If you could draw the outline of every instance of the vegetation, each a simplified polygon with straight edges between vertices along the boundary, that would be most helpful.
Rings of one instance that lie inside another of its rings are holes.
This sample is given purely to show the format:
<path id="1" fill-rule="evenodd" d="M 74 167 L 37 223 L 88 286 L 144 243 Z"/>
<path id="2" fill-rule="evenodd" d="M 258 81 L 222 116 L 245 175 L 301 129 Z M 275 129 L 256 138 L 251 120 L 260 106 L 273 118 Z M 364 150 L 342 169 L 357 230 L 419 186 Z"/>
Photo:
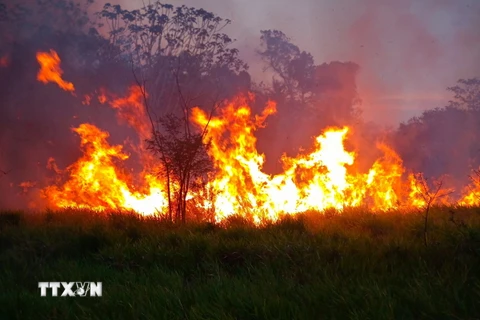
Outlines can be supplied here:
<path id="1" fill-rule="evenodd" d="M 459 190 L 467 176 L 480 164 L 478 145 L 480 110 L 480 78 L 462 79 L 450 90 L 454 98 L 447 107 L 429 110 L 392 130 L 388 138 L 410 170 L 425 173 L 418 178 L 427 205 L 418 212 L 390 212 L 379 215 L 357 209 L 343 212 L 307 213 L 256 227 L 236 216 L 220 224 L 197 223 L 187 205 L 187 193 L 199 186 L 211 168 L 203 139 L 208 127 L 195 131 L 190 128 L 189 117 L 196 106 L 213 116 L 219 104 L 241 92 L 254 92 L 259 106 L 269 99 L 277 101 L 278 113 L 258 135 L 259 148 L 272 162 L 265 165 L 266 171 L 273 172 L 281 155 L 311 144 L 311 138 L 328 125 L 356 125 L 368 147 L 381 130 L 361 119 L 355 78 L 361 67 L 353 62 L 320 63 L 279 30 L 260 30 L 258 54 L 273 77 L 271 83 L 254 83 L 232 40 L 223 30 L 231 22 L 202 9 L 153 2 L 133 11 L 108 3 L 92 17 L 91 1 L 59 0 L 0 0 L 0 56 L 1 62 L 0 85 L 0 184 L 2 207 L 13 207 L 28 202 L 11 187 L 31 185 L 52 173 L 42 164 L 54 158 L 64 168 L 80 155 L 76 143 L 67 133 L 75 122 L 95 123 L 112 132 L 113 142 L 130 138 L 128 130 L 109 130 L 116 113 L 93 100 L 87 109 L 78 98 L 103 88 L 119 95 L 134 83 L 140 90 L 151 125 L 141 132 L 141 146 L 151 151 L 163 167 L 157 173 L 167 180 L 168 211 L 164 220 L 125 213 L 100 213 L 72 210 L 31 213 L 0 212 L 0 319 L 404 319 L 473 319 L 480 314 L 480 209 L 435 207 L 435 200 L 444 197 L 439 184 L 429 188 L 425 179 L 445 175 L 460 179 L 448 184 Z M 54 49 L 59 52 L 66 77 L 75 84 L 76 96 L 39 84 L 34 75 L 38 72 L 34 53 Z M 42 281 L 103 281 L 103 298 L 41 298 L 37 284 Z M 477 186 L 480 175 L 477 169 L 471 176 Z"/>
<path id="2" fill-rule="evenodd" d="M 332 211 L 321 214 L 311 212 L 255 227 L 236 216 L 221 224 L 192 224 L 180 225 L 126 213 L 101 214 L 72 210 L 30 214 L 19 212 L 5 212 L 0 215 L 0 262 L 2 269 L 0 276 L 2 319 L 315 319 L 473 319 L 480 314 L 480 211 L 475 208 L 446 208 L 432 207 L 430 211 L 428 247 L 423 244 L 423 216 L 421 212 L 373 214 L 356 209 L 339 214 Z M 41 281 L 103 281 L 103 297 L 99 298 L 41 298 L 37 284 Z"/>

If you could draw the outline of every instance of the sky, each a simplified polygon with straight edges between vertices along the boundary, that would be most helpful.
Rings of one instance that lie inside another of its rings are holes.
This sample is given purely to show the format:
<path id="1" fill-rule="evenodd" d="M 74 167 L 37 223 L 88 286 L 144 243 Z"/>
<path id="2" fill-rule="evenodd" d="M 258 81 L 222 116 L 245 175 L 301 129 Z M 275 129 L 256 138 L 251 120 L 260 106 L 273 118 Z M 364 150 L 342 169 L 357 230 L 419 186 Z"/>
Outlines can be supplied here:
<path id="1" fill-rule="evenodd" d="M 224 31 L 237 41 L 234 45 L 240 50 L 241 57 L 249 63 L 252 76 L 257 80 L 267 80 L 255 51 L 259 46 L 260 29 L 277 29 L 283 31 L 300 49 L 312 53 L 317 64 L 333 61 L 352 61 L 358 63 L 361 69 L 357 79 L 358 89 L 362 102 L 363 115 L 366 119 L 393 125 L 420 114 L 422 110 L 445 106 L 452 95 L 445 88 L 455 85 L 457 79 L 480 76 L 480 0 L 288 0 L 169 0 L 169 4 L 201 7 L 222 17 L 232 20 L 232 24 Z M 139 8 L 145 0 L 116 0 L 126 8 Z"/>

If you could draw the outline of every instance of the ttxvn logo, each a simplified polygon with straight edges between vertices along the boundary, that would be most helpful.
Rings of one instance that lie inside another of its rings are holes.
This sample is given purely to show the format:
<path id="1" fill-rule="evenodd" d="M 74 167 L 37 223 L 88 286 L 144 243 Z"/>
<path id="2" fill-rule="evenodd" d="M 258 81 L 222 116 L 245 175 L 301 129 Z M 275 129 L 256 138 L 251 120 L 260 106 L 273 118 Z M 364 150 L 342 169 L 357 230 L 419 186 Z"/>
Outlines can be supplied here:
<path id="1" fill-rule="evenodd" d="M 59 293 L 59 289 L 62 288 L 63 291 L 60 296 L 65 297 L 65 296 L 74 297 L 83 297 L 88 296 L 92 297 L 96 296 L 101 297 L 102 295 L 102 282 L 39 282 L 38 286 L 40 289 L 40 295 L 43 297 L 47 296 L 48 289 L 51 289 L 51 297 L 57 297 Z"/>

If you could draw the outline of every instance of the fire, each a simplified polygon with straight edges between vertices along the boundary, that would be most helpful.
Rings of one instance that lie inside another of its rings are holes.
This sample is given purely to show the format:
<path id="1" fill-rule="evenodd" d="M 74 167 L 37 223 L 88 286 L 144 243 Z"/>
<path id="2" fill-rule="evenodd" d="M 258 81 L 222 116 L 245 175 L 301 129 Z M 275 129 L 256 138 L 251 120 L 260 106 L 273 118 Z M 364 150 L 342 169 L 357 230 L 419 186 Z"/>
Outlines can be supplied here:
<path id="1" fill-rule="evenodd" d="M 147 117 L 143 103 L 144 96 L 139 86 L 130 86 L 127 97 L 116 98 L 110 101 L 109 102 L 110 106 L 117 111 L 117 115 L 120 122 L 126 122 L 128 125 L 136 130 L 140 137 L 147 138 L 151 130 L 150 125 L 147 121 Z M 108 100 L 104 91 L 102 91 L 98 98 L 99 102 L 104 103 L 108 101 Z M 145 98 L 147 97 L 145 93 Z"/>
<path id="2" fill-rule="evenodd" d="M 143 101 L 148 96 L 146 92 L 142 92 L 142 89 L 137 86 L 131 86 L 128 90 L 127 96 L 123 97 L 117 97 L 113 94 L 109 93 L 102 87 L 97 94 L 97 101 L 102 104 L 107 104 L 117 111 L 117 117 L 120 123 L 125 123 L 136 130 L 139 136 L 144 139 L 148 137 L 151 129 L 144 106 Z M 93 95 L 85 94 L 82 103 L 84 105 L 90 105 L 92 100 Z"/>
<path id="3" fill-rule="evenodd" d="M 351 129 L 347 127 L 326 129 L 324 133 L 316 137 L 313 151 L 293 158 L 283 156 L 282 161 L 284 173 L 273 176 L 263 173 L 262 168 L 265 158 L 256 149 L 255 130 L 264 125 L 266 118 L 275 111 L 275 104 L 271 101 L 260 116 L 252 117 L 246 98 L 239 97 L 221 110 L 220 115 L 211 119 L 206 139 L 211 141 L 210 154 L 217 170 L 210 184 L 217 196 L 214 204 L 218 220 L 243 212 L 257 221 L 264 219 L 277 219 L 280 213 L 293 214 L 310 210 L 323 211 L 329 208 L 341 209 L 348 207 L 368 204 L 371 209 L 384 211 L 402 206 L 408 207 L 419 204 L 417 197 L 409 198 L 412 176 L 405 177 L 401 159 L 392 149 L 382 143 L 377 146 L 385 155 L 374 163 L 367 173 L 358 173 L 355 169 L 355 152 L 345 150 L 344 144 Z M 192 120 L 201 127 L 207 124 L 208 118 L 205 112 L 196 108 L 192 114 Z"/>
<path id="4" fill-rule="evenodd" d="M 277 112 L 275 102 L 269 101 L 262 112 L 256 115 L 252 114 L 250 103 L 255 98 L 252 93 L 236 97 L 217 110 L 217 114 L 211 117 L 203 110 L 197 107 L 192 110 L 190 119 L 200 130 L 208 126 L 205 142 L 210 142 L 209 154 L 215 169 L 208 181 L 204 191 L 191 192 L 187 197 L 201 210 L 214 210 L 215 220 L 220 221 L 232 215 L 239 214 L 249 218 L 258 223 L 264 220 L 277 220 L 281 214 L 295 214 L 311 210 L 321 212 L 330 208 L 341 210 L 346 207 L 364 206 L 376 211 L 384 211 L 401 208 L 420 208 L 426 205 L 425 191 L 420 188 L 414 175 L 406 172 L 402 160 L 394 150 L 384 143 L 378 143 L 377 148 L 383 155 L 374 161 L 368 170 L 360 172 L 355 161 L 359 155 L 355 150 L 346 150 L 345 143 L 355 130 L 348 126 L 327 128 L 313 140 L 313 146 L 309 152 L 303 152 L 295 157 L 281 156 L 283 172 L 274 176 L 263 171 L 265 156 L 257 151 L 255 131 L 265 126 L 268 118 Z M 96 94 L 99 103 L 108 105 L 116 111 L 118 121 L 135 129 L 138 134 L 139 144 L 129 144 L 131 150 L 137 153 L 143 169 L 137 175 L 126 169 L 125 164 L 129 156 L 122 145 L 109 145 L 109 134 L 90 123 L 83 123 L 72 131 L 79 136 L 83 156 L 64 170 L 60 170 L 53 159 L 48 159 L 48 166 L 62 179 L 43 189 L 43 196 L 51 206 L 88 208 L 93 210 L 122 209 L 132 210 L 145 215 L 165 212 L 168 206 L 166 195 L 166 182 L 155 175 L 162 168 L 153 155 L 145 150 L 144 140 L 151 135 L 151 125 L 144 104 L 147 93 L 137 86 L 132 86 L 125 97 L 118 97 L 101 88 Z M 44 82 L 56 82 L 63 90 L 74 91 L 74 84 L 61 80 L 62 71 L 59 66 L 60 59 L 54 50 L 49 53 L 38 53 L 37 58 L 41 65 L 38 80 Z M 480 203 L 474 195 L 480 193 L 480 184 L 469 194 L 464 196 L 460 203 L 470 205 Z M 93 100 L 93 93 L 83 96 L 82 104 L 89 105 Z"/>
<path id="5" fill-rule="evenodd" d="M 107 141 L 109 134 L 90 124 L 83 124 L 72 130 L 82 138 L 80 143 L 84 154 L 78 161 L 67 168 L 68 180 L 61 186 L 53 185 L 44 189 L 44 195 L 52 205 L 59 207 L 71 207 L 86 208 L 95 210 L 116 209 L 132 210 L 147 215 L 154 214 L 163 210 L 165 205 L 165 199 L 162 191 L 164 187 L 150 175 L 146 175 L 142 178 L 149 183 L 148 193 L 143 190 L 135 190 L 132 186 L 132 177 L 119 167 L 117 163 L 126 160 L 129 156 L 122 151 L 122 145 L 110 146 Z"/>
<path id="6" fill-rule="evenodd" d="M 390 148 L 384 144 L 377 145 L 384 155 L 375 161 L 368 172 L 358 173 L 355 167 L 356 152 L 345 150 L 345 142 L 352 128 L 329 128 L 316 138 L 312 152 L 292 157 L 282 156 L 284 173 L 272 176 L 262 171 L 265 157 L 257 151 L 255 131 L 264 126 L 267 118 L 276 112 L 276 104 L 270 101 L 260 115 L 252 115 L 248 102 L 253 96 L 238 97 L 219 110 L 219 114 L 210 119 L 203 110 L 194 107 L 191 120 L 201 128 L 207 124 L 209 129 L 205 139 L 211 142 L 210 154 L 216 170 L 207 187 L 213 191 L 214 199 L 198 204 L 202 208 L 214 208 L 216 221 L 220 221 L 234 214 L 242 214 L 258 222 L 265 219 L 276 220 L 280 214 L 294 214 L 310 210 L 323 211 L 329 208 L 340 209 L 365 205 L 374 210 L 381 211 L 403 207 L 420 207 L 425 204 L 411 174 L 406 176 L 400 157 Z M 165 210 L 167 206 L 164 183 L 145 169 L 140 175 L 141 182 L 135 190 L 133 186 L 134 177 L 120 167 L 129 156 L 123 151 L 123 146 L 112 146 L 108 144 L 109 134 L 90 124 L 83 124 L 73 130 L 81 137 L 81 147 L 85 155 L 67 169 L 68 180 L 62 184 L 50 186 L 44 189 L 44 194 L 50 204 L 60 207 L 77 207 L 97 210 L 114 209 L 129 209 L 147 215 Z M 138 130 L 140 135 L 147 133 L 145 114 L 140 111 L 139 92 L 131 88 L 126 98 L 104 99 L 118 111 L 118 118 Z M 49 166 L 60 172 L 50 159 Z M 134 122 L 135 109 L 140 116 Z M 152 161 L 152 157 L 145 156 L 142 160 Z M 199 194 L 190 194 L 189 198 L 199 197 Z"/>
<path id="7" fill-rule="evenodd" d="M 464 193 L 463 197 L 459 200 L 459 204 L 465 206 L 480 206 L 480 173 L 480 169 L 474 171 L 474 175 L 472 178 L 472 184 L 464 188 Z"/>
<path id="8" fill-rule="evenodd" d="M 73 92 L 75 89 L 73 83 L 65 81 L 62 78 L 63 71 L 60 67 L 60 63 L 61 61 L 56 51 L 50 49 L 50 53 L 46 52 L 37 52 L 37 60 L 41 67 L 37 75 L 37 79 L 45 84 L 50 82 L 55 83 L 63 90 Z"/>

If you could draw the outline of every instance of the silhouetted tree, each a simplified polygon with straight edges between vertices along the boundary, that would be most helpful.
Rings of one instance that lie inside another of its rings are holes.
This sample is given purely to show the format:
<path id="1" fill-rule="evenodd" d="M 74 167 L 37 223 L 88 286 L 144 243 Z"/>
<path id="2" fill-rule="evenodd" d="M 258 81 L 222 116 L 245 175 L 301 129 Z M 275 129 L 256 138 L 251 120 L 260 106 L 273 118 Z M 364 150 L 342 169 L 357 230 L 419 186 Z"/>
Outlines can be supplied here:
<path id="1" fill-rule="evenodd" d="M 238 58 L 238 50 L 227 47 L 234 41 L 220 31 L 230 22 L 202 9 L 191 8 L 184 6 L 176 7 L 156 1 L 137 10 L 125 10 L 119 5 L 106 4 L 100 14 L 109 27 L 110 42 L 115 47 L 120 48 L 116 59 L 130 62 L 137 85 L 142 89 L 145 104 L 152 128 L 152 135 L 146 138 L 148 148 L 157 155 L 162 167 L 160 174 L 166 178 L 169 209 L 168 215 L 170 220 L 185 222 L 186 218 L 187 197 L 190 190 L 195 189 L 197 180 L 205 177 L 212 165 L 206 151 L 208 145 L 203 142 L 207 127 L 200 131 L 191 128 L 190 119 L 192 107 L 198 106 L 213 114 L 218 103 L 240 91 L 248 90 L 250 86 L 250 77 L 246 71 L 247 65 Z"/>
<path id="2" fill-rule="evenodd" d="M 276 30 L 263 30 L 261 34 L 261 49 L 257 52 L 266 63 L 265 70 L 271 69 L 274 73 L 270 92 L 273 98 L 280 101 L 284 100 L 288 105 L 300 107 L 306 117 L 318 116 L 323 118 L 325 123 L 339 122 L 343 125 L 358 116 L 356 106 L 359 101 L 357 94 L 355 80 L 359 67 L 353 62 L 334 62 L 316 65 L 312 55 L 305 51 L 301 51 L 283 32 Z"/>
<path id="3" fill-rule="evenodd" d="M 472 111 L 480 111 L 480 78 L 471 78 L 469 79 L 462 79 L 458 80 L 457 85 L 452 87 L 449 87 L 448 90 L 454 93 L 454 100 L 450 101 L 449 106 L 460 109 Z"/>
<path id="4" fill-rule="evenodd" d="M 184 119 L 173 114 L 169 114 L 158 120 L 162 130 L 155 132 L 153 138 L 147 140 L 149 149 L 159 156 L 159 158 L 163 165 L 161 175 L 166 178 L 167 183 L 168 211 L 168 216 L 170 221 L 177 221 L 186 222 L 187 197 L 190 191 L 195 191 L 199 181 L 206 178 L 208 173 L 213 169 L 211 160 L 206 152 L 208 145 L 203 142 L 206 131 L 200 132 L 193 132 L 185 130 L 181 130 L 184 124 Z M 173 219 L 173 211 L 175 214 L 175 219 Z"/>
<path id="5" fill-rule="evenodd" d="M 315 72 L 313 56 L 309 53 L 302 51 L 295 45 L 291 41 L 284 33 L 278 30 L 263 30 L 261 33 L 261 48 L 258 52 L 261 57 L 267 64 L 265 70 L 271 69 L 280 79 L 273 78 L 274 91 L 284 93 L 290 102 L 298 100 L 304 105 L 314 86 L 314 80 Z"/>
<path id="6" fill-rule="evenodd" d="M 459 80 L 457 86 L 448 88 L 454 95 L 453 100 L 446 106 L 424 111 L 420 116 L 414 117 L 404 123 L 400 124 L 393 137 L 395 148 L 404 160 L 407 167 L 417 172 L 422 172 L 429 178 L 445 174 L 455 179 L 454 184 L 459 191 L 464 184 L 472 169 L 476 169 L 480 164 L 480 146 L 478 142 L 480 138 L 480 109 L 479 80 L 476 78 L 467 80 Z"/>
<path id="7" fill-rule="evenodd" d="M 444 188 L 444 182 L 443 178 L 434 181 L 432 187 L 429 186 L 428 181 L 423 174 L 416 174 L 415 177 L 416 190 L 425 203 L 424 208 L 424 245 L 428 246 L 429 242 L 428 231 L 428 223 L 429 215 L 431 207 L 443 198 L 448 196 L 453 193 L 453 190 Z"/>
<path id="8" fill-rule="evenodd" d="M 175 7 L 155 1 L 137 10 L 126 10 L 118 5 L 106 4 L 100 14 L 109 27 L 110 42 L 121 49 L 117 57 L 131 62 L 138 77 L 145 81 L 151 107 L 157 113 L 165 113 L 177 112 L 183 108 L 184 102 L 181 98 L 177 87 L 178 83 L 188 105 L 211 105 L 217 100 L 226 98 L 250 86 L 250 78 L 246 71 L 247 66 L 238 56 L 238 49 L 228 47 L 234 41 L 221 31 L 230 22 L 202 9 L 191 8 L 184 6 Z"/>

